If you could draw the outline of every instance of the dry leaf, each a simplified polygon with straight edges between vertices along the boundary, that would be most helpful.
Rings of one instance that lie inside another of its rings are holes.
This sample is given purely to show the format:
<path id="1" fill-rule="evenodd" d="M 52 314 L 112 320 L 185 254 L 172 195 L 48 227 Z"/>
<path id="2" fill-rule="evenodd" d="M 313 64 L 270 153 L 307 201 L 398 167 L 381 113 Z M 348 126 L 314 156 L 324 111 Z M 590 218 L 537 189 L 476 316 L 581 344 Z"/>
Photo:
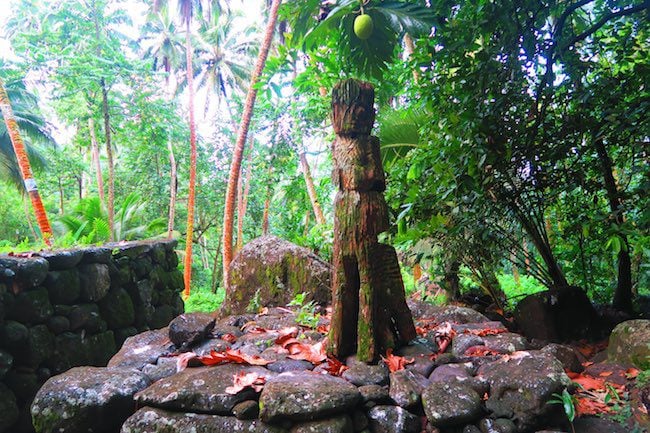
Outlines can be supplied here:
<path id="1" fill-rule="evenodd" d="M 188 367 L 188 363 L 193 359 L 197 359 L 199 357 L 193 352 L 186 352 L 177 356 L 176 363 L 176 371 L 179 372 L 184 370 L 184 369 Z"/>
<path id="2" fill-rule="evenodd" d="M 237 337 L 234 335 L 230 333 L 225 333 L 227 334 L 223 334 L 220 338 L 225 341 L 232 344 L 233 343 L 237 340 Z"/>
<path id="3" fill-rule="evenodd" d="M 333 357 L 327 357 L 326 364 L 324 368 L 330 375 L 335 376 L 341 376 L 343 372 L 349 368 L 337 359 Z"/>
<path id="4" fill-rule="evenodd" d="M 248 374 L 242 371 L 238 373 L 233 376 L 233 386 L 227 387 L 225 390 L 226 393 L 234 395 L 247 388 L 251 388 L 257 392 L 261 392 L 263 388 L 266 381 L 266 377 L 260 376 L 254 372 Z"/>
<path id="5" fill-rule="evenodd" d="M 210 354 L 199 357 L 199 361 L 205 365 L 218 365 L 226 363 L 243 364 L 265 366 L 273 361 L 270 361 L 255 355 L 247 355 L 238 350 L 228 349 L 226 351 L 218 352 L 214 350 L 211 350 Z"/>
<path id="6" fill-rule="evenodd" d="M 386 353 L 386 357 L 381 357 L 384 362 L 387 366 L 390 372 L 394 372 L 399 371 L 404 369 L 406 365 L 414 362 L 414 358 L 407 358 L 400 356 L 392 355 L 393 349 L 389 348 Z"/>
<path id="7" fill-rule="evenodd" d="M 285 345 L 285 349 L 290 353 L 289 358 L 297 360 L 306 360 L 316 365 L 321 363 L 327 359 L 325 348 L 324 341 L 312 345 L 295 340 L 290 342 Z"/>
<path id="8" fill-rule="evenodd" d="M 498 329 L 490 328 L 487 328 L 483 329 L 467 329 L 463 332 L 466 334 L 470 334 L 482 337 L 486 336 L 495 335 L 508 332 L 508 329 L 504 328 L 496 328 Z"/>

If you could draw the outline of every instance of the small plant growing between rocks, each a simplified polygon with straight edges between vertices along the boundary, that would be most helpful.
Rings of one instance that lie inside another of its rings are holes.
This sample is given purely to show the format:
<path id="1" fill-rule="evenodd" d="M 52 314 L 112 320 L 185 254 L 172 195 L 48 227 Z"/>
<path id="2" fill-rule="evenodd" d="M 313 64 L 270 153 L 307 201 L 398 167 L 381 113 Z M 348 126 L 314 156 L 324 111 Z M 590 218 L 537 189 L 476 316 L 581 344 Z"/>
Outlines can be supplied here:
<path id="1" fill-rule="evenodd" d="M 247 305 L 246 311 L 250 313 L 258 313 L 261 307 L 260 302 L 260 289 L 257 289 L 254 295 L 249 302 L 248 307 Z"/>
<path id="2" fill-rule="evenodd" d="M 572 432 L 575 433 L 575 429 L 573 423 L 575 419 L 576 415 L 575 403 L 573 397 L 566 388 L 560 393 L 556 393 L 552 394 L 553 399 L 549 400 L 546 404 L 558 404 L 562 405 L 565 414 L 569 422 Z"/>
<path id="3" fill-rule="evenodd" d="M 317 327 L 320 319 L 320 314 L 316 312 L 317 306 L 315 302 L 313 301 L 306 302 L 306 293 L 297 294 L 287 306 L 294 306 L 298 307 L 296 314 L 296 321 L 299 325 L 313 329 Z"/>

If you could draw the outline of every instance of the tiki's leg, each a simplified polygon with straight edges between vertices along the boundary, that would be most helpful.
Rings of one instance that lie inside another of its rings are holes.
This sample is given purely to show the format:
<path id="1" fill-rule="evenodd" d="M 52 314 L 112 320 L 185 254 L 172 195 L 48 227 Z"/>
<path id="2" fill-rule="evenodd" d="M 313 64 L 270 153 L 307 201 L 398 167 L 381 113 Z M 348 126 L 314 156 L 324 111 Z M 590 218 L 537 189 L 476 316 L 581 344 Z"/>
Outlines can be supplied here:
<path id="1" fill-rule="evenodd" d="M 356 260 L 352 257 L 344 256 L 342 250 L 335 245 L 333 253 L 333 266 L 334 271 L 332 285 L 333 289 L 332 296 L 332 314 L 328 353 L 332 356 L 340 359 L 354 353 L 356 344 L 356 321 L 358 314 L 358 277 Z"/>
<path id="2" fill-rule="evenodd" d="M 358 251 L 357 256 L 359 272 L 359 314 L 357 332 L 357 358 L 363 362 L 373 362 L 378 358 L 376 334 L 377 320 L 377 303 L 375 286 L 376 278 L 374 277 L 376 270 L 373 265 L 372 258 L 372 245 L 365 242 L 358 246 Z"/>

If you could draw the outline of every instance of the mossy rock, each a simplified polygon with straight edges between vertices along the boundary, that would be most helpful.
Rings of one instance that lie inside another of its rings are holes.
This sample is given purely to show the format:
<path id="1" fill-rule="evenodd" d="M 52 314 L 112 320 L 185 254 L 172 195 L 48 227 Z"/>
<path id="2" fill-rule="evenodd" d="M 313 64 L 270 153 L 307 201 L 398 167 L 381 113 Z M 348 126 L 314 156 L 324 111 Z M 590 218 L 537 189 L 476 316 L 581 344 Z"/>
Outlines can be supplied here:
<path id="1" fill-rule="evenodd" d="M 298 293 L 307 292 L 307 300 L 312 300 L 321 305 L 328 304 L 331 297 L 330 278 L 331 266 L 309 250 L 274 236 L 263 236 L 246 244 L 230 265 L 230 277 L 224 303 L 221 310 L 222 315 L 243 314 L 253 305 L 257 307 L 266 306 L 282 306 L 288 304 Z"/>
<path id="2" fill-rule="evenodd" d="M 617 325 L 610 335 L 609 344 L 607 352 L 609 361 L 615 363 L 633 365 L 640 369 L 650 369 L 650 320 L 639 320 L 626 321 Z"/>

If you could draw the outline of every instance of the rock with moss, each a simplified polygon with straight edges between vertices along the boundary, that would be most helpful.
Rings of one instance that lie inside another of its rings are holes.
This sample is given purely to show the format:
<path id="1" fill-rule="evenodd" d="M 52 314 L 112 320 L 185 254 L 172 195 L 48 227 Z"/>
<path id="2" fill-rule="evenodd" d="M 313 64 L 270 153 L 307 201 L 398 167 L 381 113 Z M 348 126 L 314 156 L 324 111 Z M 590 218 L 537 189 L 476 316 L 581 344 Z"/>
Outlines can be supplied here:
<path id="1" fill-rule="evenodd" d="M 135 406 L 133 396 L 138 391 L 148 386 L 151 382 L 146 375 L 133 369 L 78 367 L 48 380 L 38 392 L 31 407 L 31 412 L 36 433 L 79 433 L 86 432 L 101 433 L 115 432 L 133 412 Z"/>
<path id="2" fill-rule="evenodd" d="M 303 292 L 307 293 L 306 301 L 312 300 L 321 305 L 326 305 L 330 300 L 330 265 L 309 250 L 274 236 L 262 236 L 246 244 L 232 262 L 230 268 L 230 279 L 221 311 L 221 315 L 240 314 L 265 306 L 282 306 L 287 304 L 297 295 Z"/>
<path id="3" fill-rule="evenodd" d="M 617 325 L 610 335 L 609 344 L 607 351 L 608 358 L 610 362 L 633 365 L 643 370 L 650 369 L 650 320 L 643 320 L 639 319 L 626 321 Z"/>
<path id="4" fill-rule="evenodd" d="M 171 412 L 166 410 L 148 407 L 144 407 L 138 411 L 125 422 L 120 433 L 147 433 L 151 432 L 164 433 L 179 433 L 192 432 L 201 433 L 224 432 L 273 433 L 287 433 L 285 429 L 264 424 L 258 420 L 240 420 L 234 417 L 204 414 Z"/>

